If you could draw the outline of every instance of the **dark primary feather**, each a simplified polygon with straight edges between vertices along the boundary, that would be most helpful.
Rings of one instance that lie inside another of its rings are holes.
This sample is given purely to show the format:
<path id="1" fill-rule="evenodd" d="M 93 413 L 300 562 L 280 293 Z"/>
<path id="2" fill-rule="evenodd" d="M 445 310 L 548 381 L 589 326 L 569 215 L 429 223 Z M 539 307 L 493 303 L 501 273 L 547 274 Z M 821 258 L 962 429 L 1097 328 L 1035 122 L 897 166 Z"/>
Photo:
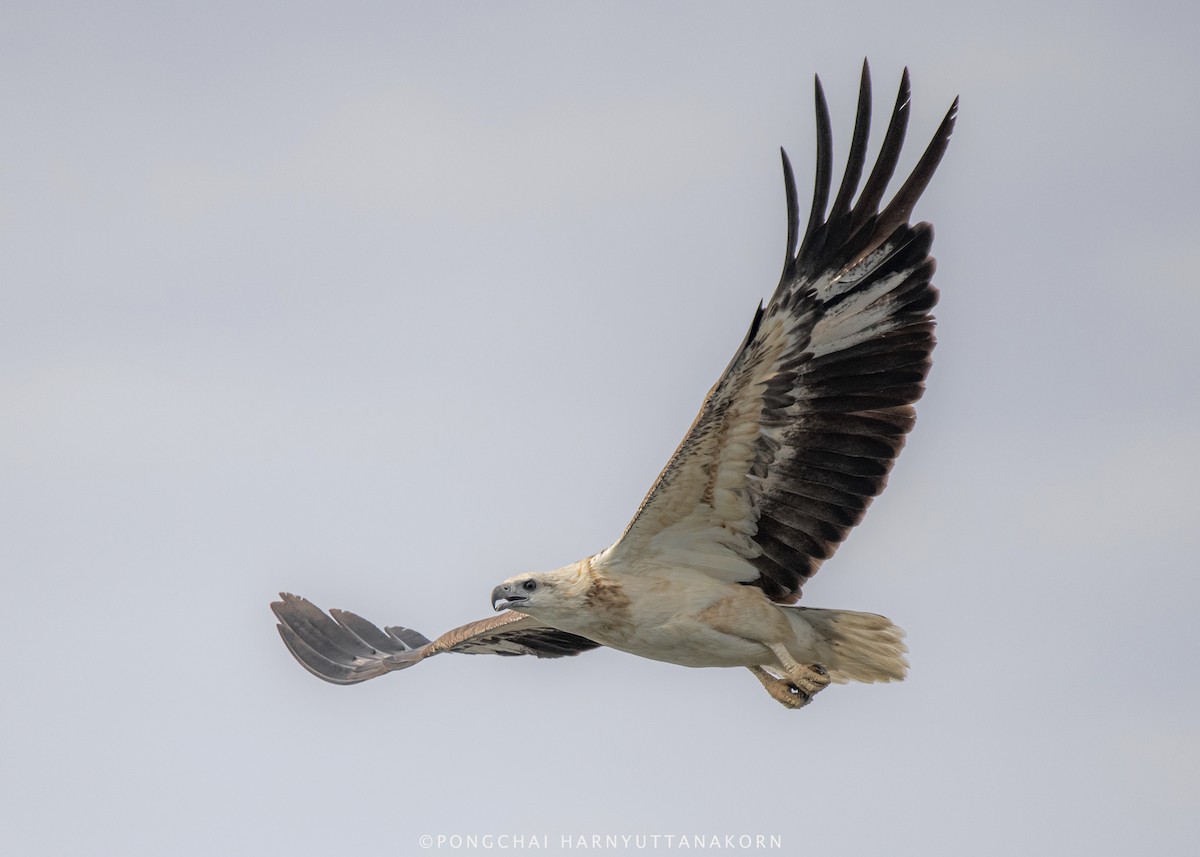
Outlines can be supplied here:
<path id="1" fill-rule="evenodd" d="M 899 89 L 889 124 L 876 162 L 859 196 L 858 202 L 850 216 L 850 232 L 857 232 L 877 213 L 879 204 L 898 163 L 907 127 L 911 95 L 909 74 L 907 68 L 903 72 Z"/>
<path id="2" fill-rule="evenodd" d="M 335 609 L 326 614 L 306 599 L 287 593 L 281 593 L 281 600 L 270 605 L 279 621 L 277 628 L 288 649 L 301 664 L 316 676 L 335 684 L 354 684 L 388 672 L 409 667 L 430 656 L 445 652 L 470 654 L 529 655 L 540 657 L 560 657 L 574 655 L 598 647 L 594 641 L 548 627 L 520 614 L 507 612 L 456 628 L 432 641 L 415 631 L 398 626 L 381 629 L 355 614 Z"/>
<path id="3" fill-rule="evenodd" d="M 745 481 L 737 490 L 748 510 L 748 521 L 721 521 L 713 506 L 710 518 L 734 532 L 750 532 L 750 546 L 731 540 L 724 543 L 752 565 L 758 576 L 740 581 L 759 586 L 774 600 L 790 603 L 798 598 L 801 586 L 834 551 L 880 491 L 914 421 L 913 404 L 922 394 L 934 343 L 932 310 L 938 295 L 932 284 L 931 226 L 907 222 L 946 149 L 957 111 L 957 98 L 911 174 L 881 212 L 879 207 L 899 160 L 909 115 L 910 83 L 905 69 L 879 156 L 854 202 L 864 168 L 871 120 L 870 71 L 864 61 L 856 118 L 845 173 L 826 215 L 832 184 L 832 136 L 829 112 L 819 79 L 815 84 L 817 156 L 812 206 L 801 238 L 797 193 L 791 162 L 782 154 L 788 216 L 785 265 L 780 283 L 766 307 L 759 308 L 748 336 L 709 396 L 688 433 L 631 522 L 616 549 L 646 550 L 656 535 L 686 519 L 678 500 L 701 473 L 710 486 L 698 502 L 712 504 L 712 487 L 722 467 L 746 466 Z M 734 419 L 755 419 L 758 430 L 752 461 L 743 466 L 724 445 Z"/>
<path id="4" fill-rule="evenodd" d="M 870 125 L 870 76 L 864 62 L 855 127 L 844 177 L 827 220 L 823 216 L 832 173 L 829 116 L 819 82 L 817 86 L 817 183 L 805 239 L 796 255 L 788 259 L 780 284 L 767 307 L 767 317 L 784 312 L 811 317 L 808 335 L 819 334 L 821 322 L 842 305 L 859 301 L 893 277 L 902 278 L 856 312 L 868 312 L 886 302 L 886 313 L 879 332 L 816 357 L 802 345 L 768 385 L 760 419 L 764 425 L 780 427 L 779 437 L 761 438 L 755 462 L 758 479 L 756 543 L 763 553 L 751 559 L 761 576 L 753 582 L 774 599 L 787 602 L 799 596 L 801 585 L 838 546 L 879 493 L 913 423 L 913 404 L 921 395 L 934 343 L 931 310 L 938 296 L 930 281 L 935 266 L 929 255 L 933 230 L 926 224 L 907 226 L 908 217 L 946 150 L 958 107 L 955 101 L 914 170 L 881 214 L 877 209 L 898 162 L 909 114 L 910 86 L 906 68 L 880 153 L 856 204 L 849 205 L 865 165 L 865 151 Z M 831 288 L 824 294 L 811 286 L 816 277 L 851 267 L 885 245 L 891 251 L 848 287 Z M 798 222 L 798 206 L 788 193 L 789 234 Z"/>
<path id="5" fill-rule="evenodd" d="M 868 65 L 865 59 L 860 80 L 860 89 L 854 130 L 846 167 L 838 194 L 830 211 L 829 221 L 839 224 L 847 221 L 854 193 L 857 189 L 866 162 L 866 148 L 869 137 L 871 117 L 872 91 Z M 836 244 L 846 236 L 830 236 L 827 240 L 832 244 Z"/>
<path id="6" fill-rule="evenodd" d="M 819 77 L 814 77 L 817 132 L 817 162 L 813 196 L 808 223 L 798 253 L 799 259 L 814 255 L 813 245 L 822 233 L 824 215 L 829 196 L 832 173 L 832 135 L 831 122 L 827 103 Z"/>

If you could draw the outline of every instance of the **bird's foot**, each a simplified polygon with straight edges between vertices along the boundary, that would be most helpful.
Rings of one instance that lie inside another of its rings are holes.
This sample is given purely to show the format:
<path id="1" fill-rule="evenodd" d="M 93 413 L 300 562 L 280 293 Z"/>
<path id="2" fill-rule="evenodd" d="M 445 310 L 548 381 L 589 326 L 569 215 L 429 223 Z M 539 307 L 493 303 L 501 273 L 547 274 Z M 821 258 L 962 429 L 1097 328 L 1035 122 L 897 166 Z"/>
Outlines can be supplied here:
<path id="1" fill-rule="evenodd" d="M 801 665 L 797 665 L 788 670 L 788 677 L 798 690 L 811 696 L 828 686 L 831 682 L 827 669 L 822 665 L 818 664 L 808 665 Z"/>
<path id="2" fill-rule="evenodd" d="M 770 696 L 788 708 L 797 709 L 804 707 L 810 703 L 814 695 L 829 684 L 830 680 L 824 667 L 817 665 L 806 667 L 798 665 L 800 670 L 790 670 L 787 678 L 778 678 L 759 666 L 748 668 L 762 684 Z"/>

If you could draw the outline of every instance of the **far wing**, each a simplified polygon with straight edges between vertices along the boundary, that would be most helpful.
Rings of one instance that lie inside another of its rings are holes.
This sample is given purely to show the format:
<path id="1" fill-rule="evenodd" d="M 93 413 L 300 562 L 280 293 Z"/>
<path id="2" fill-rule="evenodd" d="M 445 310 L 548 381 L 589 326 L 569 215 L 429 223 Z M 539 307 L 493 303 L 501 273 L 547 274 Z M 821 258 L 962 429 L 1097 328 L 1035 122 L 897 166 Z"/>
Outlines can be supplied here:
<path id="1" fill-rule="evenodd" d="M 844 179 L 826 218 L 832 176 L 830 119 L 819 80 L 816 85 L 818 139 L 816 181 L 808 225 L 801 237 L 794 179 L 787 157 L 783 156 L 789 216 L 786 261 L 781 281 L 767 306 L 759 308 L 741 348 L 710 393 L 689 432 L 646 497 L 621 539 L 600 558 L 603 562 L 632 569 L 653 565 L 759 586 L 775 601 L 794 602 L 802 585 L 835 550 L 878 495 L 915 419 L 912 405 L 922 393 L 934 343 L 932 229 L 928 224 L 908 225 L 909 215 L 946 150 L 957 108 L 956 100 L 908 180 L 880 211 L 880 201 L 897 164 L 907 122 L 910 95 L 907 69 L 877 162 L 853 205 L 865 164 L 871 102 L 869 70 L 864 66 L 856 122 Z"/>
<path id="2" fill-rule="evenodd" d="M 448 652 L 469 654 L 530 655 L 553 658 L 574 655 L 598 647 L 594 641 L 550 627 L 530 617 L 509 611 L 456 628 L 431 641 L 413 630 L 401 627 L 379 628 L 355 614 L 335 609 L 326 614 L 305 598 L 281 592 L 281 600 L 270 605 L 279 620 L 277 627 L 287 647 L 302 666 L 318 677 L 336 684 L 353 684 L 396 670 L 407 668 L 432 655 Z"/>

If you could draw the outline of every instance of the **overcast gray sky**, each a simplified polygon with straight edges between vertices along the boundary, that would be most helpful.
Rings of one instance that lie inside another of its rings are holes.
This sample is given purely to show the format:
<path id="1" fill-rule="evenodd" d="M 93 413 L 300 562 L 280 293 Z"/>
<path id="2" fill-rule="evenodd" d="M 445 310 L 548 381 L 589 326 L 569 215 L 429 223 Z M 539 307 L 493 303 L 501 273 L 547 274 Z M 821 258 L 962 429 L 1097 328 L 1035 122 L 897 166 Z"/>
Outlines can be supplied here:
<path id="1" fill-rule="evenodd" d="M 1200 831 L 1200 594 L 1196 486 L 1200 479 L 1199 168 L 1200 15 L 1191 4 L 893 3 L 2 3 L 0 14 L 0 555 L 6 610 L 0 844 L 6 853 L 158 855 L 418 853 L 420 834 L 512 833 L 549 836 L 636 833 L 781 835 L 788 852 L 838 855 L 1191 854 Z M 777 146 L 788 147 L 807 198 L 813 156 L 812 73 L 826 82 L 839 161 L 845 155 L 862 57 L 870 57 L 881 115 L 907 63 L 914 79 L 908 168 L 954 96 L 963 96 L 958 131 L 915 216 L 936 223 L 939 344 L 917 427 L 885 493 L 845 546 L 806 589 L 806 604 L 882 612 L 908 630 L 913 672 L 903 685 L 834 687 L 801 713 L 777 706 L 744 670 L 686 670 L 605 650 L 564 660 L 446 657 L 357 688 L 327 686 L 298 668 L 278 640 L 267 604 L 280 589 L 432 634 L 488 614 L 492 585 L 515 572 L 555 567 L 602 548 L 618 535 L 778 278 L 786 226 Z"/>

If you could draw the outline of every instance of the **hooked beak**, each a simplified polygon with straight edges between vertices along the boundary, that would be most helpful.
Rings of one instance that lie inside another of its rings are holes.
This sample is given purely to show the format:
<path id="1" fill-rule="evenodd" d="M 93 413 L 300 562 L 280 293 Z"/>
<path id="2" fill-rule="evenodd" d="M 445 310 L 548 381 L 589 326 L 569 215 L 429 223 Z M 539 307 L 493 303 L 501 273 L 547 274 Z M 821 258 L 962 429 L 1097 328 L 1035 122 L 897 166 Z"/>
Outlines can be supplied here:
<path id="1" fill-rule="evenodd" d="M 500 611 L 522 603 L 529 600 L 528 598 L 513 591 L 513 587 L 509 584 L 502 584 L 494 588 L 492 595 L 492 606 L 495 611 Z"/>

